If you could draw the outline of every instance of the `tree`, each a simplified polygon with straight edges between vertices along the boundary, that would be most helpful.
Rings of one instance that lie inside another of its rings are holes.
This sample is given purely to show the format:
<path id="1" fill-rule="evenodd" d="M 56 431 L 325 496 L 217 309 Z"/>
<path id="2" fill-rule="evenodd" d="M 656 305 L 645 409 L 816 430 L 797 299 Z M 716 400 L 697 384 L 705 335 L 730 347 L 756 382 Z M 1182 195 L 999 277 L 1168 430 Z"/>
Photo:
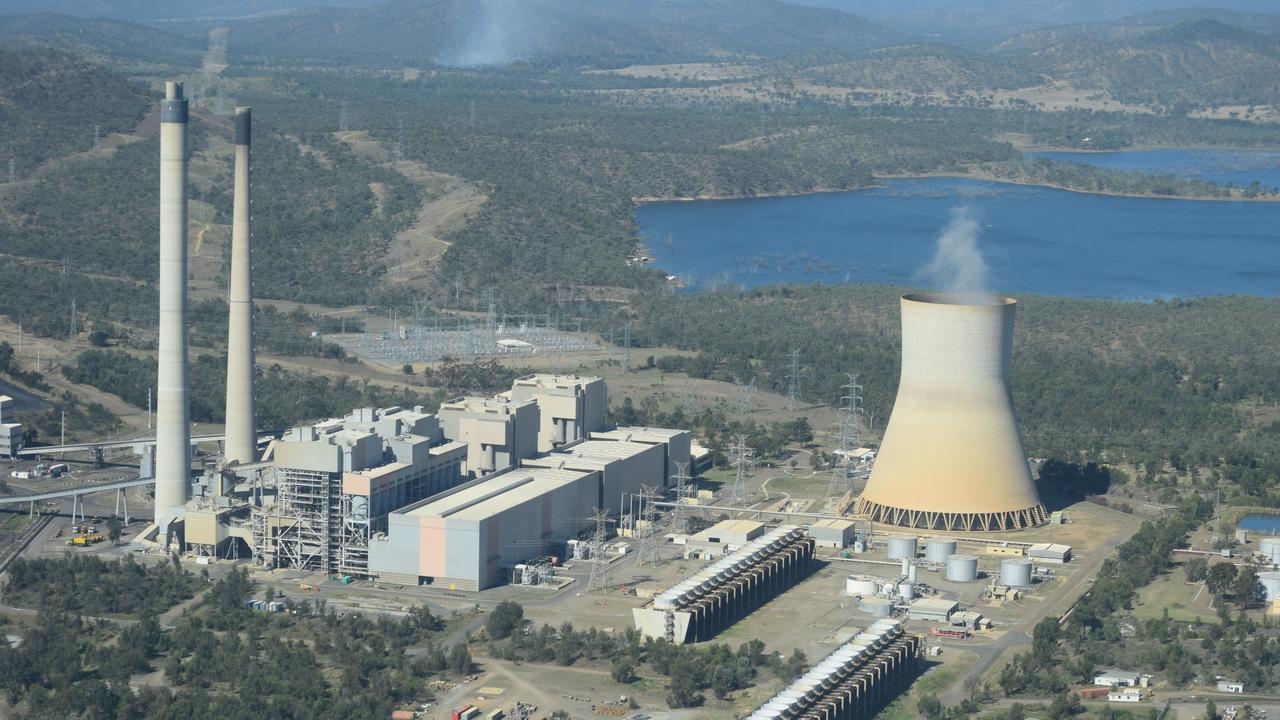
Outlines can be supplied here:
<path id="1" fill-rule="evenodd" d="M 1218 714 L 1216 704 L 1211 700 L 1206 702 L 1205 715 L 1206 720 L 1218 720 L 1219 715 Z"/>
<path id="2" fill-rule="evenodd" d="M 1196 583 L 1204 581 L 1208 572 L 1208 562 L 1206 557 L 1202 556 L 1196 556 L 1185 563 L 1183 569 L 1188 582 Z"/>
<path id="3" fill-rule="evenodd" d="M 1225 593 L 1235 579 L 1237 574 L 1237 570 L 1235 566 L 1230 563 L 1217 563 L 1210 567 L 1205 580 L 1206 586 L 1212 593 L 1219 596 Z"/>
<path id="4" fill-rule="evenodd" d="M 1034 660 L 1044 668 L 1052 665 L 1057 642 L 1059 638 L 1059 625 L 1057 619 L 1053 617 L 1047 617 L 1040 620 L 1033 629 L 1033 645 L 1032 653 Z"/>
<path id="5" fill-rule="evenodd" d="M 109 336 L 105 331 L 99 330 L 95 330 L 89 334 L 88 339 L 91 344 L 96 347 L 104 347 L 108 346 Z"/>
<path id="6" fill-rule="evenodd" d="M 933 720 L 942 716 L 943 708 L 942 704 L 934 694 L 930 693 L 926 693 L 920 697 L 917 703 L 917 711 L 919 716 Z"/>
<path id="7" fill-rule="evenodd" d="M 1237 604 L 1243 606 L 1253 603 L 1261 593 L 1261 585 L 1255 568 L 1251 566 L 1245 566 L 1237 573 L 1233 587 L 1233 592 Z"/>
<path id="8" fill-rule="evenodd" d="M 457 675 L 466 675 L 471 673 L 473 669 L 473 661 L 466 643 L 459 643 L 450 650 L 448 662 L 450 671 Z"/>
<path id="9" fill-rule="evenodd" d="M 123 532 L 123 527 L 121 519 L 117 516 L 112 515 L 108 520 L 107 525 L 107 536 L 113 545 L 118 545 Z"/>
<path id="10" fill-rule="evenodd" d="M 509 600 L 504 600 L 495 607 L 486 620 L 485 627 L 490 639 L 504 639 L 508 637 L 523 625 L 523 609 L 520 604 Z"/>
<path id="11" fill-rule="evenodd" d="M 402 373 L 409 376 L 414 375 L 414 369 L 412 365 L 408 363 L 405 363 L 402 368 Z"/>
<path id="12" fill-rule="evenodd" d="M 614 681 L 619 683 L 626 684 L 634 682 L 637 678 L 634 665 L 630 659 L 623 658 L 614 662 L 612 667 L 611 674 Z"/>

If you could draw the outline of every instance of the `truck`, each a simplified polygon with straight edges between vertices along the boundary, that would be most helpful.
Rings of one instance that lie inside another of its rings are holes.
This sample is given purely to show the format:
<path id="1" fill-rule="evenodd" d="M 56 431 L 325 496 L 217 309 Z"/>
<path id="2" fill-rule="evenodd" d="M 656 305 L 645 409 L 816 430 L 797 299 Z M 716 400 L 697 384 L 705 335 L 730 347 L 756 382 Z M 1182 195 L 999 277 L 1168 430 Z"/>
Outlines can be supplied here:
<path id="1" fill-rule="evenodd" d="M 48 468 L 48 475 L 52 478 L 57 478 L 69 472 L 69 467 L 65 464 L 54 464 Z"/>
<path id="2" fill-rule="evenodd" d="M 66 544 L 71 546 L 84 547 L 102 542 L 106 539 L 101 534 L 78 534 L 66 540 Z"/>

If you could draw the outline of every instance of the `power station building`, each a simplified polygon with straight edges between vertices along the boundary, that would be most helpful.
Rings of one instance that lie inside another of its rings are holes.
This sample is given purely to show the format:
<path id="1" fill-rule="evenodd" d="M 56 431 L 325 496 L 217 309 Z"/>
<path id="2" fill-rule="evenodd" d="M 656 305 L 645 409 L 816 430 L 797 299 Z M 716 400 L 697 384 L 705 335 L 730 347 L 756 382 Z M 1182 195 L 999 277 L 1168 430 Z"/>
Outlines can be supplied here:
<path id="1" fill-rule="evenodd" d="M 922 529 L 954 531 L 988 531 L 1017 529 L 1047 523 L 1048 516 L 1036 492 L 1021 441 L 1012 400 L 1010 377 L 1016 300 L 1005 297 L 921 293 L 902 296 L 902 368 L 897 398 L 876 461 L 863 494 L 857 500 L 854 513 L 880 523 Z"/>
<path id="2" fill-rule="evenodd" d="M 586 440 L 534 459 L 523 461 L 522 468 L 550 468 L 597 473 L 599 478 L 597 495 L 594 506 L 604 509 L 618 508 L 620 516 L 624 514 L 623 505 L 624 499 L 639 495 L 646 485 L 661 488 L 665 469 L 665 459 L 662 446 L 628 442 L 615 442 L 595 440 Z"/>
<path id="3" fill-rule="evenodd" d="M 463 397 L 443 403 L 438 412 L 446 436 L 465 444 L 467 448 L 464 472 L 474 478 L 517 465 L 520 460 L 534 456 L 538 452 L 541 408 L 535 400 L 513 400 L 500 396 L 495 398 Z"/>
<path id="4" fill-rule="evenodd" d="M 675 486 L 674 478 L 683 470 L 686 476 L 691 476 L 695 473 L 692 464 L 692 450 L 693 440 L 692 433 L 686 430 L 676 429 L 637 427 L 631 426 L 590 433 L 589 439 L 658 445 L 663 448 L 665 470 L 663 487 Z"/>
<path id="5" fill-rule="evenodd" d="M 383 410 L 368 408 L 357 410 L 347 417 L 292 429 L 274 447 L 276 502 L 252 511 L 252 547 L 254 556 L 263 566 L 285 566 L 367 576 L 369 564 L 369 541 L 373 532 L 385 531 L 390 511 L 457 486 L 462 480 L 462 467 L 467 450 L 463 443 L 445 440 L 437 418 L 417 408 L 410 410 L 394 407 Z M 189 544 L 200 538 L 188 537 Z"/>
<path id="6" fill-rule="evenodd" d="M 587 438 L 589 433 L 605 429 L 605 412 L 607 405 L 607 395 L 604 381 L 598 377 L 583 377 L 576 375 L 532 374 L 515 380 L 511 389 L 500 396 L 517 402 L 535 401 L 540 411 L 540 423 L 537 435 L 537 452 L 548 452 L 563 445 Z"/>
<path id="7" fill-rule="evenodd" d="M 481 590 L 505 582 L 514 566 L 531 558 L 551 554 L 555 548 L 593 528 L 592 514 L 597 505 L 600 482 L 600 472 L 544 468 L 515 468 L 393 512 L 388 519 L 388 533 L 375 537 L 370 546 L 369 574 L 385 581 L 414 585 L 429 584 L 464 590 Z"/>

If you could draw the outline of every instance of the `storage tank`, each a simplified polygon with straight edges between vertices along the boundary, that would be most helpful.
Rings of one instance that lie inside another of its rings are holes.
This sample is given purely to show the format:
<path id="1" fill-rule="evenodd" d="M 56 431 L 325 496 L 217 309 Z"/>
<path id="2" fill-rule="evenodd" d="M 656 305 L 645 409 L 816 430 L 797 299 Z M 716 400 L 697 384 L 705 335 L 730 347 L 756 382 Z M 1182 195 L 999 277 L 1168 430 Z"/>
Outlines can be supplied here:
<path id="1" fill-rule="evenodd" d="M 1033 570 L 1032 561 L 1025 559 L 1006 559 L 1001 562 L 1000 571 L 1000 584 L 1010 587 L 1029 587 L 1032 583 L 1032 576 Z"/>
<path id="2" fill-rule="evenodd" d="M 1280 572 L 1272 571 L 1258 573 L 1258 578 L 1263 588 L 1265 599 L 1272 602 L 1280 600 Z"/>
<path id="3" fill-rule="evenodd" d="M 914 585 L 910 582 L 903 582 L 898 584 L 897 589 L 899 596 L 905 601 L 911 601 L 914 597 Z"/>
<path id="4" fill-rule="evenodd" d="M 925 292 L 901 297 L 902 357 L 900 381 L 894 406 L 869 480 L 855 507 L 855 514 L 883 524 L 946 531 L 996 531 L 1017 529 L 1046 523 L 1049 516 L 1037 495 L 1019 433 L 1011 392 L 1011 366 L 1016 299 L 989 295 Z"/>
<path id="5" fill-rule="evenodd" d="M 977 569 L 978 557 L 971 555 L 953 555 L 947 559 L 944 576 L 946 580 L 956 582 L 971 582 L 978 580 L 978 573 Z"/>
<path id="6" fill-rule="evenodd" d="M 887 546 L 888 558 L 892 560 L 905 559 L 915 559 L 917 550 L 917 539 L 913 537 L 899 538 L 901 537 L 893 537 L 888 539 Z"/>
<path id="7" fill-rule="evenodd" d="M 876 595 L 879 590 L 879 586 L 876 581 L 866 578 L 858 576 L 848 576 L 846 582 L 846 593 L 850 595 L 855 595 L 867 597 Z"/>
<path id="8" fill-rule="evenodd" d="M 957 544 L 956 540 L 947 538 L 929 538 L 926 543 L 926 558 L 928 562 L 940 564 L 945 563 L 948 558 L 957 553 Z"/>
<path id="9" fill-rule="evenodd" d="M 917 567 L 913 562 L 908 568 L 907 577 L 908 581 L 914 584 L 917 582 Z"/>
<path id="10" fill-rule="evenodd" d="M 876 596 L 864 597 L 859 604 L 859 608 L 873 617 L 889 617 L 892 612 L 892 602 L 887 599 Z M 866 638 L 866 640 L 874 640 L 874 638 Z M 860 641 L 864 639 L 859 636 Z"/>
<path id="11" fill-rule="evenodd" d="M 1259 539 L 1259 552 L 1268 558 L 1267 561 L 1271 564 L 1280 564 L 1280 537 L 1274 536 L 1269 536 Z"/>

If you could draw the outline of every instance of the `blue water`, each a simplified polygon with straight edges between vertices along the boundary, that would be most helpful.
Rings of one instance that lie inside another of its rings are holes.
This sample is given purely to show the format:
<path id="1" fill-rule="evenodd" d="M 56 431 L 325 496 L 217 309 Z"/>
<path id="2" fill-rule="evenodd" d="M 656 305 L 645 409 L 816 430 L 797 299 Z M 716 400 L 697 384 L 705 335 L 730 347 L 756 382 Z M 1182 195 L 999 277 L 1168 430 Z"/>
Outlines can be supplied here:
<path id="1" fill-rule="evenodd" d="M 1157 150 L 1100 152 L 1028 152 L 1027 157 L 1043 157 L 1058 161 L 1081 163 L 1111 169 L 1174 175 L 1186 179 L 1197 179 L 1246 187 L 1255 180 L 1265 187 L 1280 187 L 1280 150 L 1218 150 L 1162 149 Z"/>
<path id="2" fill-rule="evenodd" d="M 1280 515 L 1249 514 L 1245 516 L 1237 523 L 1237 527 L 1247 529 L 1253 532 L 1257 532 L 1265 534 L 1280 534 Z"/>
<path id="3" fill-rule="evenodd" d="M 937 237 L 955 207 L 970 207 L 981 224 L 980 246 L 990 268 L 990 286 L 1000 292 L 1143 299 L 1229 294 L 1280 295 L 1280 203 L 1176 200 L 1114 197 L 966 179 L 926 178 L 885 181 L 884 187 L 869 190 L 780 198 L 645 204 L 636 211 L 641 231 L 658 267 L 682 278 L 692 289 L 724 285 L 755 286 L 779 282 L 828 283 L 857 282 L 928 286 L 919 270 L 932 258 Z"/>

